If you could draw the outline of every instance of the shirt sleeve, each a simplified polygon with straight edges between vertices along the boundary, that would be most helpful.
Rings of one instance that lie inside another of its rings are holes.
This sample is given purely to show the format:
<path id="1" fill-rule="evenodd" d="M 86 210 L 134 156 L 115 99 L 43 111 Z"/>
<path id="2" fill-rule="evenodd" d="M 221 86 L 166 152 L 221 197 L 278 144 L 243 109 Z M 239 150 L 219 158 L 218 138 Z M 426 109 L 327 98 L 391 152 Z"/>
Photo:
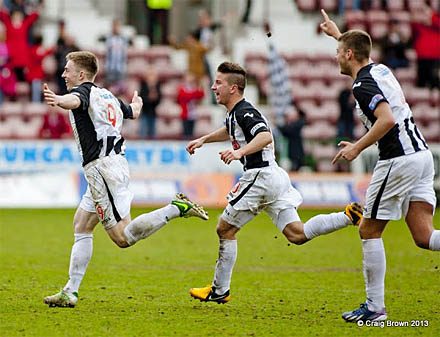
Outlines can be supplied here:
<path id="1" fill-rule="evenodd" d="M 364 113 L 371 118 L 375 117 L 374 116 L 374 112 L 380 102 L 388 102 L 384 95 L 382 91 L 377 84 L 373 79 L 362 79 L 361 81 L 353 85 L 353 93 L 361 108 Z"/>
<path id="2" fill-rule="evenodd" d="M 78 86 L 73 88 L 70 92 L 70 94 L 72 94 L 76 96 L 80 99 L 81 103 L 79 107 L 81 110 L 85 111 L 88 109 L 89 105 L 90 91 L 90 87 L 84 85 L 80 85 Z"/>
<path id="3" fill-rule="evenodd" d="M 266 121 L 258 111 L 254 109 L 246 109 L 236 113 L 236 119 L 238 123 L 247 137 L 254 138 L 259 132 L 270 131 Z"/>
<path id="4" fill-rule="evenodd" d="M 133 119 L 133 113 L 132 108 L 129 104 L 125 104 L 123 101 L 118 98 L 118 99 L 121 109 L 123 113 L 123 118 L 126 119 Z"/>

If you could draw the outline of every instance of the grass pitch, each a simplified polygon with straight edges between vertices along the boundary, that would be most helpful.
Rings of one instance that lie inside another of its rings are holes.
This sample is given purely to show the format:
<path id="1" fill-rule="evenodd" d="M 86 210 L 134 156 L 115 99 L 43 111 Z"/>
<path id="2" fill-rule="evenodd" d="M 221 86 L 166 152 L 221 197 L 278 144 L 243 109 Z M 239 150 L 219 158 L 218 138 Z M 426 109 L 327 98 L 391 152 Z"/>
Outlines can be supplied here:
<path id="1" fill-rule="evenodd" d="M 408 323 L 410 327 L 360 327 L 345 322 L 340 318 L 343 311 L 356 308 L 365 299 L 364 284 L 361 268 L 362 254 L 361 245 L 356 228 L 350 227 L 332 234 L 320 237 L 302 246 L 290 245 L 265 214 L 256 218 L 238 234 L 238 257 L 233 276 L 231 290 L 231 301 L 223 306 L 213 303 L 201 303 L 189 297 L 188 288 L 208 285 L 212 280 L 218 245 L 215 229 L 220 210 L 210 210 L 210 222 L 190 219 L 176 219 L 149 238 L 128 249 L 117 248 L 99 225 L 95 231 L 93 256 L 79 292 L 80 300 L 76 308 L 50 308 L 43 304 L 43 297 L 59 291 L 67 281 L 70 251 L 73 239 L 71 226 L 74 210 L 0 210 L 0 336 L 272 336 L 440 336 L 440 253 L 419 249 L 413 243 L 406 225 L 402 222 L 390 222 L 385 232 L 384 240 L 387 256 L 386 301 L 390 321 Z M 303 210 L 300 213 L 303 221 L 320 212 Z M 435 220 L 437 230 L 440 222 L 438 209 Z M 133 217 L 146 210 L 133 209 Z M 411 327 L 411 325 L 426 325 L 427 320 L 429 327 Z"/>

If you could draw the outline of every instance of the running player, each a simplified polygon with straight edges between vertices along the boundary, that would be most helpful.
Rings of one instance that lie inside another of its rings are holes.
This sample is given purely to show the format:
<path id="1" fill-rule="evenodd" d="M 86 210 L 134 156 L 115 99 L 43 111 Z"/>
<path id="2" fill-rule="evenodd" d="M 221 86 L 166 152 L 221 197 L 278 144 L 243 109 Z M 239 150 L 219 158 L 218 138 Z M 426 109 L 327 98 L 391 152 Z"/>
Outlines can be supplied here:
<path id="1" fill-rule="evenodd" d="M 93 83 L 98 71 L 98 61 L 95 55 L 89 52 L 80 51 L 69 53 L 66 57 L 67 63 L 63 74 L 69 94 L 57 96 L 45 83 L 43 93 L 47 104 L 69 110 L 70 119 L 78 149 L 81 155 L 83 167 L 88 186 L 74 217 L 73 224 L 75 238 L 71 253 L 68 283 L 59 293 L 44 298 L 44 302 L 50 306 L 74 307 L 78 300 L 78 290 L 92 255 L 93 241 L 93 230 L 100 221 L 111 239 L 121 248 L 132 246 L 138 241 L 151 235 L 164 226 L 169 220 L 181 216 L 185 217 L 194 216 L 207 220 L 209 215 L 202 208 L 188 199 L 185 195 L 178 193 L 170 205 L 139 216 L 131 221 L 130 208 L 133 195 L 129 189 L 129 171 L 127 162 L 124 156 L 125 150 L 124 139 L 120 134 L 124 118 L 136 119 L 141 114 L 142 100 L 135 90 L 131 104 L 125 104 L 106 89 L 98 87 Z"/>
<path id="2" fill-rule="evenodd" d="M 434 230 L 433 217 L 436 201 L 433 185 L 434 173 L 433 157 L 421 133 L 415 124 L 413 116 L 398 82 L 389 69 L 384 64 L 375 64 L 370 60 L 371 38 L 365 31 L 353 30 L 341 34 L 335 23 L 321 10 L 324 20 L 321 27 L 324 32 L 338 41 L 337 58 L 341 73 L 350 76 L 354 80 L 352 88 L 358 107 L 359 117 L 369 131 L 355 143 L 343 141 L 339 143 L 342 148 L 333 160 L 333 164 L 341 158 L 352 161 L 366 148 L 377 142 L 379 150 L 379 159 L 375 167 L 366 195 L 366 203 L 359 229 L 363 251 L 363 269 L 366 287 L 366 301 L 357 309 L 343 313 L 342 317 L 347 321 L 386 320 L 387 316 L 384 301 L 384 283 L 386 264 L 382 234 L 389 220 L 399 220 L 403 215 L 417 246 L 435 251 L 440 251 L 440 230 Z"/>
<path id="3" fill-rule="evenodd" d="M 227 61 L 218 66 L 215 82 L 211 88 L 216 96 L 217 102 L 227 108 L 225 126 L 209 134 L 190 142 L 186 149 L 191 154 L 206 143 L 231 140 L 233 149 L 220 152 L 220 159 L 227 164 L 239 159 L 243 165 L 244 173 L 237 184 L 227 196 L 229 202 L 218 222 L 217 231 L 220 241 L 219 253 L 212 285 L 204 288 L 194 288 L 190 290 L 191 296 L 202 301 L 213 301 L 224 304 L 230 300 L 230 286 L 232 271 L 237 255 L 237 246 L 236 233 L 247 223 L 263 210 L 267 212 L 278 228 L 291 243 L 302 244 L 320 235 L 327 234 L 352 224 L 359 225 L 362 209 L 358 204 L 354 203 L 347 206 L 345 212 L 315 216 L 303 225 L 296 210 L 302 202 L 302 198 L 298 191 L 292 187 L 288 174 L 275 163 L 272 135 L 267 120 L 248 102 L 243 97 L 246 81 L 246 72 L 241 66 Z"/>

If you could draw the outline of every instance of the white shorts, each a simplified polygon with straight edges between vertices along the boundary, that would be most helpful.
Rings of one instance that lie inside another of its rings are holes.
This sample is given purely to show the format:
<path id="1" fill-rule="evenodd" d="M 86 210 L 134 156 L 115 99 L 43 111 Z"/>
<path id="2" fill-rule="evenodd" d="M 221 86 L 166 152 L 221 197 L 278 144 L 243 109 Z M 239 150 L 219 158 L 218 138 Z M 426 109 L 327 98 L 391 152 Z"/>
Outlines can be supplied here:
<path id="1" fill-rule="evenodd" d="M 104 228 L 107 230 L 111 228 L 118 222 L 130 214 L 131 202 L 133 198 L 133 194 L 129 189 L 129 173 L 128 164 L 125 158 L 121 155 L 115 155 L 99 158 L 88 164 L 84 168 L 86 178 L 88 182 L 87 190 L 80 203 L 80 207 L 86 211 L 96 213 Z"/>
<path id="2" fill-rule="evenodd" d="M 229 203 L 222 215 L 223 220 L 237 228 L 241 228 L 263 210 L 267 212 L 280 231 L 283 231 L 285 227 L 288 223 L 300 220 L 297 209 L 303 200 L 299 192 L 293 188 L 288 174 L 276 164 L 268 167 L 248 170 L 242 176 L 227 197 Z M 284 216 L 279 216 L 280 212 L 288 209 L 290 212 L 284 212 Z"/>
<path id="3" fill-rule="evenodd" d="M 434 178 L 434 167 L 432 153 L 428 150 L 423 150 L 415 153 L 386 160 L 379 160 L 374 169 L 373 175 L 366 194 L 366 202 L 363 215 L 366 218 L 385 220 L 399 220 L 402 216 L 406 216 L 410 201 L 426 201 L 435 207 L 436 203 L 436 199 L 433 186 Z"/>

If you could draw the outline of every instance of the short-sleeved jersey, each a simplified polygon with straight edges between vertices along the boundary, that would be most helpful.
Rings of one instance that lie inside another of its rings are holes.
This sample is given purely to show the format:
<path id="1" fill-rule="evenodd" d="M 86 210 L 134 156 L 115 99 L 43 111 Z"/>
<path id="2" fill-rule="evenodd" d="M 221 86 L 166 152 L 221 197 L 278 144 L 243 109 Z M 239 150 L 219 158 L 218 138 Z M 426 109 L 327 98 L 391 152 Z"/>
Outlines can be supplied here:
<path id="1" fill-rule="evenodd" d="M 401 156 L 428 149 L 428 147 L 421 133 L 416 127 L 412 113 L 406 101 L 402 90 L 398 82 L 390 70 L 385 65 L 372 63 L 359 70 L 352 87 L 354 96 L 356 100 L 360 119 L 368 130 L 372 127 L 377 118 L 374 115 L 374 111 L 380 102 L 386 102 L 389 104 L 396 123 L 389 132 L 378 141 L 379 153 L 379 160 L 388 159 Z"/>
<path id="2" fill-rule="evenodd" d="M 89 81 L 73 88 L 69 93 L 78 96 L 81 102 L 79 107 L 70 111 L 69 116 L 76 142 L 82 158 L 83 166 L 100 157 L 116 154 L 125 154 L 124 138 L 120 134 L 124 118 L 133 118 L 133 113 L 131 107 L 125 104 L 106 89 L 98 87 Z"/>
<path id="3" fill-rule="evenodd" d="M 225 124 L 232 143 L 233 149 L 236 150 L 251 142 L 258 133 L 266 131 L 270 132 L 270 128 L 265 117 L 253 107 L 250 103 L 243 99 L 235 105 L 233 109 L 226 116 Z M 259 151 L 249 155 L 243 156 L 240 160 L 245 171 L 252 168 L 256 168 L 267 167 L 275 162 L 274 150 L 273 147 L 273 142 Z"/>

